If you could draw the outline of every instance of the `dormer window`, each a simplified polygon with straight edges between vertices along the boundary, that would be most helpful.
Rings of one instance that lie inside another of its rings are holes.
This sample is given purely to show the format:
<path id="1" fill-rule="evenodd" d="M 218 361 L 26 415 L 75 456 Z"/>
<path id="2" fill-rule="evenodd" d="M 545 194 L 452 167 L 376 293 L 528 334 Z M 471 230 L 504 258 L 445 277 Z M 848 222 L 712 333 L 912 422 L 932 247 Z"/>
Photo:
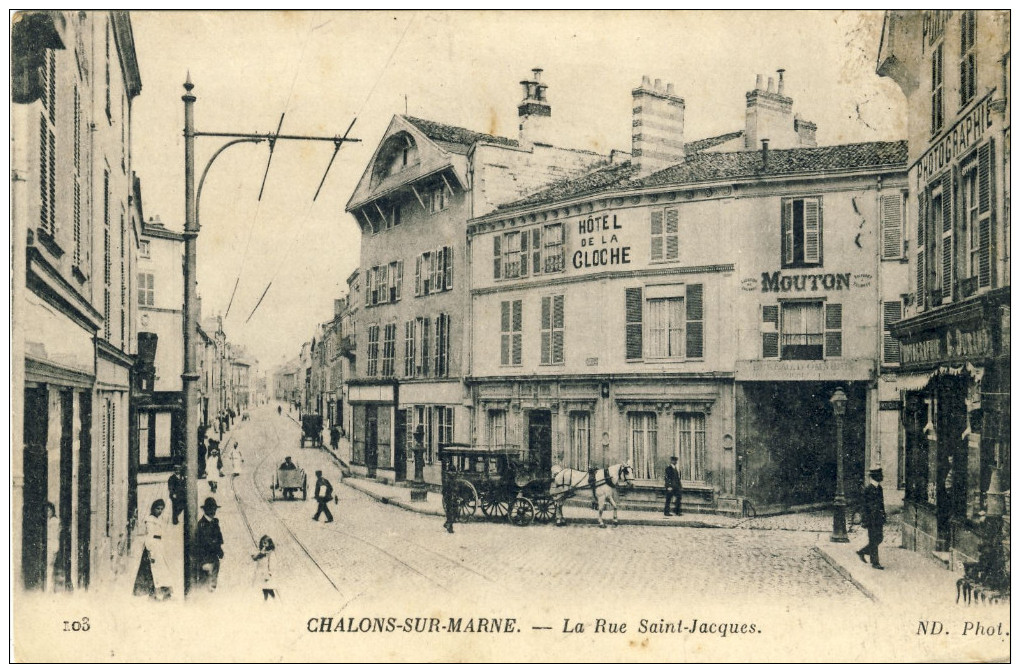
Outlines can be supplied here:
<path id="1" fill-rule="evenodd" d="M 404 131 L 390 137 L 382 146 L 376 159 L 374 171 L 374 180 L 379 182 L 408 168 L 418 165 L 419 159 L 417 146 L 412 136 Z"/>

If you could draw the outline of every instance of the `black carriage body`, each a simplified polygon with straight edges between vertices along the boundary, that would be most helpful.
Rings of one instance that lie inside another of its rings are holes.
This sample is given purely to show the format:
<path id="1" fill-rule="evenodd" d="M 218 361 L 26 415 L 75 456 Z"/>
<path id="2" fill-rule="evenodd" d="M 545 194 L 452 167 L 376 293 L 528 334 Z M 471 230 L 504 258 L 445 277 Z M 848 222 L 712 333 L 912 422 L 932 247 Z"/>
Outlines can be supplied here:
<path id="1" fill-rule="evenodd" d="M 460 521 L 471 519 L 479 508 L 485 516 L 497 519 L 505 518 L 517 525 L 526 525 L 536 519 L 543 523 L 551 522 L 555 515 L 553 501 L 549 494 L 551 478 L 536 476 L 536 470 L 522 461 L 522 451 L 515 449 L 491 450 L 457 446 L 443 448 L 440 453 L 444 491 L 451 490 L 457 502 Z"/>
<path id="2" fill-rule="evenodd" d="M 323 419 L 321 414 L 306 414 L 301 416 L 302 434 L 300 444 L 303 449 L 306 440 L 311 442 L 315 446 L 321 447 L 323 443 L 322 426 Z"/>

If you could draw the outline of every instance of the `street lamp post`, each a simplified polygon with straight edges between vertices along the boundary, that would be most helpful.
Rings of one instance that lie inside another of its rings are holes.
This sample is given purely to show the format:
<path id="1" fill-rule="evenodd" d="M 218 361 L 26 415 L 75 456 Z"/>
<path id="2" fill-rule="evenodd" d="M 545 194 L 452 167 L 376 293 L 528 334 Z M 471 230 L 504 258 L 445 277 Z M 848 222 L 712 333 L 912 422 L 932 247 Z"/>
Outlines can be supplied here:
<path id="1" fill-rule="evenodd" d="M 197 372 L 195 351 L 191 341 L 197 333 L 197 239 L 199 231 L 199 204 L 205 178 L 212 164 L 223 151 L 235 144 L 269 142 L 271 151 L 277 140 L 295 140 L 328 141 L 334 144 L 334 159 L 343 142 L 360 142 L 360 139 L 335 136 L 329 137 L 292 135 L 272 134 L 227 133 L 223 132 L 200 132 L 195 130 L 193 109 L 196 98 L 192 91 L 194 87 L 189 74 L 184 84 L 185 94 L 181 97 L 184 104 L 185 169 L 184 286 L 183 320 L 184 368 L 182 375 L 182 397 L 184 413 L 185 477 L 184 541 L 183 545 L 185 594 L 189 594 L 198 572 L 192 553 L 197 521 L 197 445 L 198 441 L 196 395 L 196 383 L 200 376 Z M 195 185 L 195 162 L 194 149 L 195 139 L 204 136 L 231 139 L 214 153 L 206 164 L 196 190 Z M 221 359 L 221 382 L 223 380 Z M 353 120 L 347 131 L 353 127 Z"/>
<path id="2" fill-rule="evenodd" d="M 848 398 L 842 388 L 837 388 L 830 400 L 836 421 L 836 443 L 837 469 L 836 488 L 833 506 L 833 529 L 830 539 L 832 542 L 849 543 L 846 527 L 846 502 L 844 485 L 843 419 L 845 415 Z"/>

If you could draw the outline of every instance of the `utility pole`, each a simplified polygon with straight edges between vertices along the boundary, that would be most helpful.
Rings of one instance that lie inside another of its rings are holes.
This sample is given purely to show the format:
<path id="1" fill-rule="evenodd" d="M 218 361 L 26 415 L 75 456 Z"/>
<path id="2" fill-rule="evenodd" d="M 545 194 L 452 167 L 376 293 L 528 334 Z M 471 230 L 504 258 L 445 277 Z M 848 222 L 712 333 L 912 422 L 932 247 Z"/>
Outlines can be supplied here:
<path id="1" fill-rule="evenodd" d="M 183 329 L 184 355 L 183 390 L 186 498 L 184 517 L 184 586 L 186 596 L 191 590 L 198 573 L 193 554 L 194 540 L 197 523 L 197 420 L 196 381 L 200 378 L 197 372 L 193 340 L 197 334 L 197 239 L 199 231 L 199 207 L 204 180 L 213 162 L 228 147 L 241 143 L 254 143 L 269 142 L 272 149 L 277 140 L 331 141 L 335 146 L 334 159 L 343 142 L 361 142 L 359 139 L 336 136 L 328 137 L 293 135 L 283 135 L 278 132 L 261 134 L 195 131 L 193 109 L 196 99 L 192 91 L 194 87 L 189 74 L 183 86 L 185 154 L 185 237 Z M 195 184 L 195 160 L 194 149 L 195 139 L 201 136 L 231 138 L 214 153 L 205 166 L 196 191 Z"/>

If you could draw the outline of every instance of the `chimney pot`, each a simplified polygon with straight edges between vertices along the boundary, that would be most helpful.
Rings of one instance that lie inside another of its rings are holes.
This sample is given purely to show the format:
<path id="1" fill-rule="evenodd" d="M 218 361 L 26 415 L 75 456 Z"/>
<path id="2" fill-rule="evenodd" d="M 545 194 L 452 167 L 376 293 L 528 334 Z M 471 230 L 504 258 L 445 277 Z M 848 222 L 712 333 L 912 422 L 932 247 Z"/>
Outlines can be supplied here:
<path id="1" fill-rule="evenodd" d="M 755 90 L 764 90 L 763 76 L 762 74 L 757 74 L 755 82 Z"/>
<path id="2" fill-rule="evenodd" d="M 661 79 L 657 78 L 656 78 L 654 82 L 654 86 L 655 90 L 660 91 L 661 91 L 662 87 L 661 83 Z"/>
<path id="3" fill-rule="evenodd" d="M 542 68 L 533 68 L 532 71 L 534 75 L 534 81 L 539 82 L 542 74 L 543 70 Z"/>
<path id="4" fill-rule="evenodd" d="M 768 85 L 767 90 L 770 94 L 771 93 L 775 92 L 775 85 L 774 80 L 771 76 L 768 79 Z"/>
<path id="5" fill-rule="evenodd" d="M 642 81 L 641 86 L 644 87 L 650 87 L 651 83 L 650 78 L 647 74 L 642 76 Z"/>
<path id="6" fill-rule="evenodd" d="M 672 83 L 667 83 L 666 89 L 666 93 L 669 95 L 673 95 L 675 94 L 674 89 L 674 84 Z"/>
<path id="7" fill-rule="evenodd" d="M 778 94 L 782 95 L 784 92 L 784 75 L 785 69 L 781 68 L 777 69 L 778 79 Z"/>
<path id="8" fill-rule="evenodd" d="M 768 163 L 769 145 L 769 139 L 761 139 L 762 147 L 762 166 L 763 168 L 767 167 Z"/>

